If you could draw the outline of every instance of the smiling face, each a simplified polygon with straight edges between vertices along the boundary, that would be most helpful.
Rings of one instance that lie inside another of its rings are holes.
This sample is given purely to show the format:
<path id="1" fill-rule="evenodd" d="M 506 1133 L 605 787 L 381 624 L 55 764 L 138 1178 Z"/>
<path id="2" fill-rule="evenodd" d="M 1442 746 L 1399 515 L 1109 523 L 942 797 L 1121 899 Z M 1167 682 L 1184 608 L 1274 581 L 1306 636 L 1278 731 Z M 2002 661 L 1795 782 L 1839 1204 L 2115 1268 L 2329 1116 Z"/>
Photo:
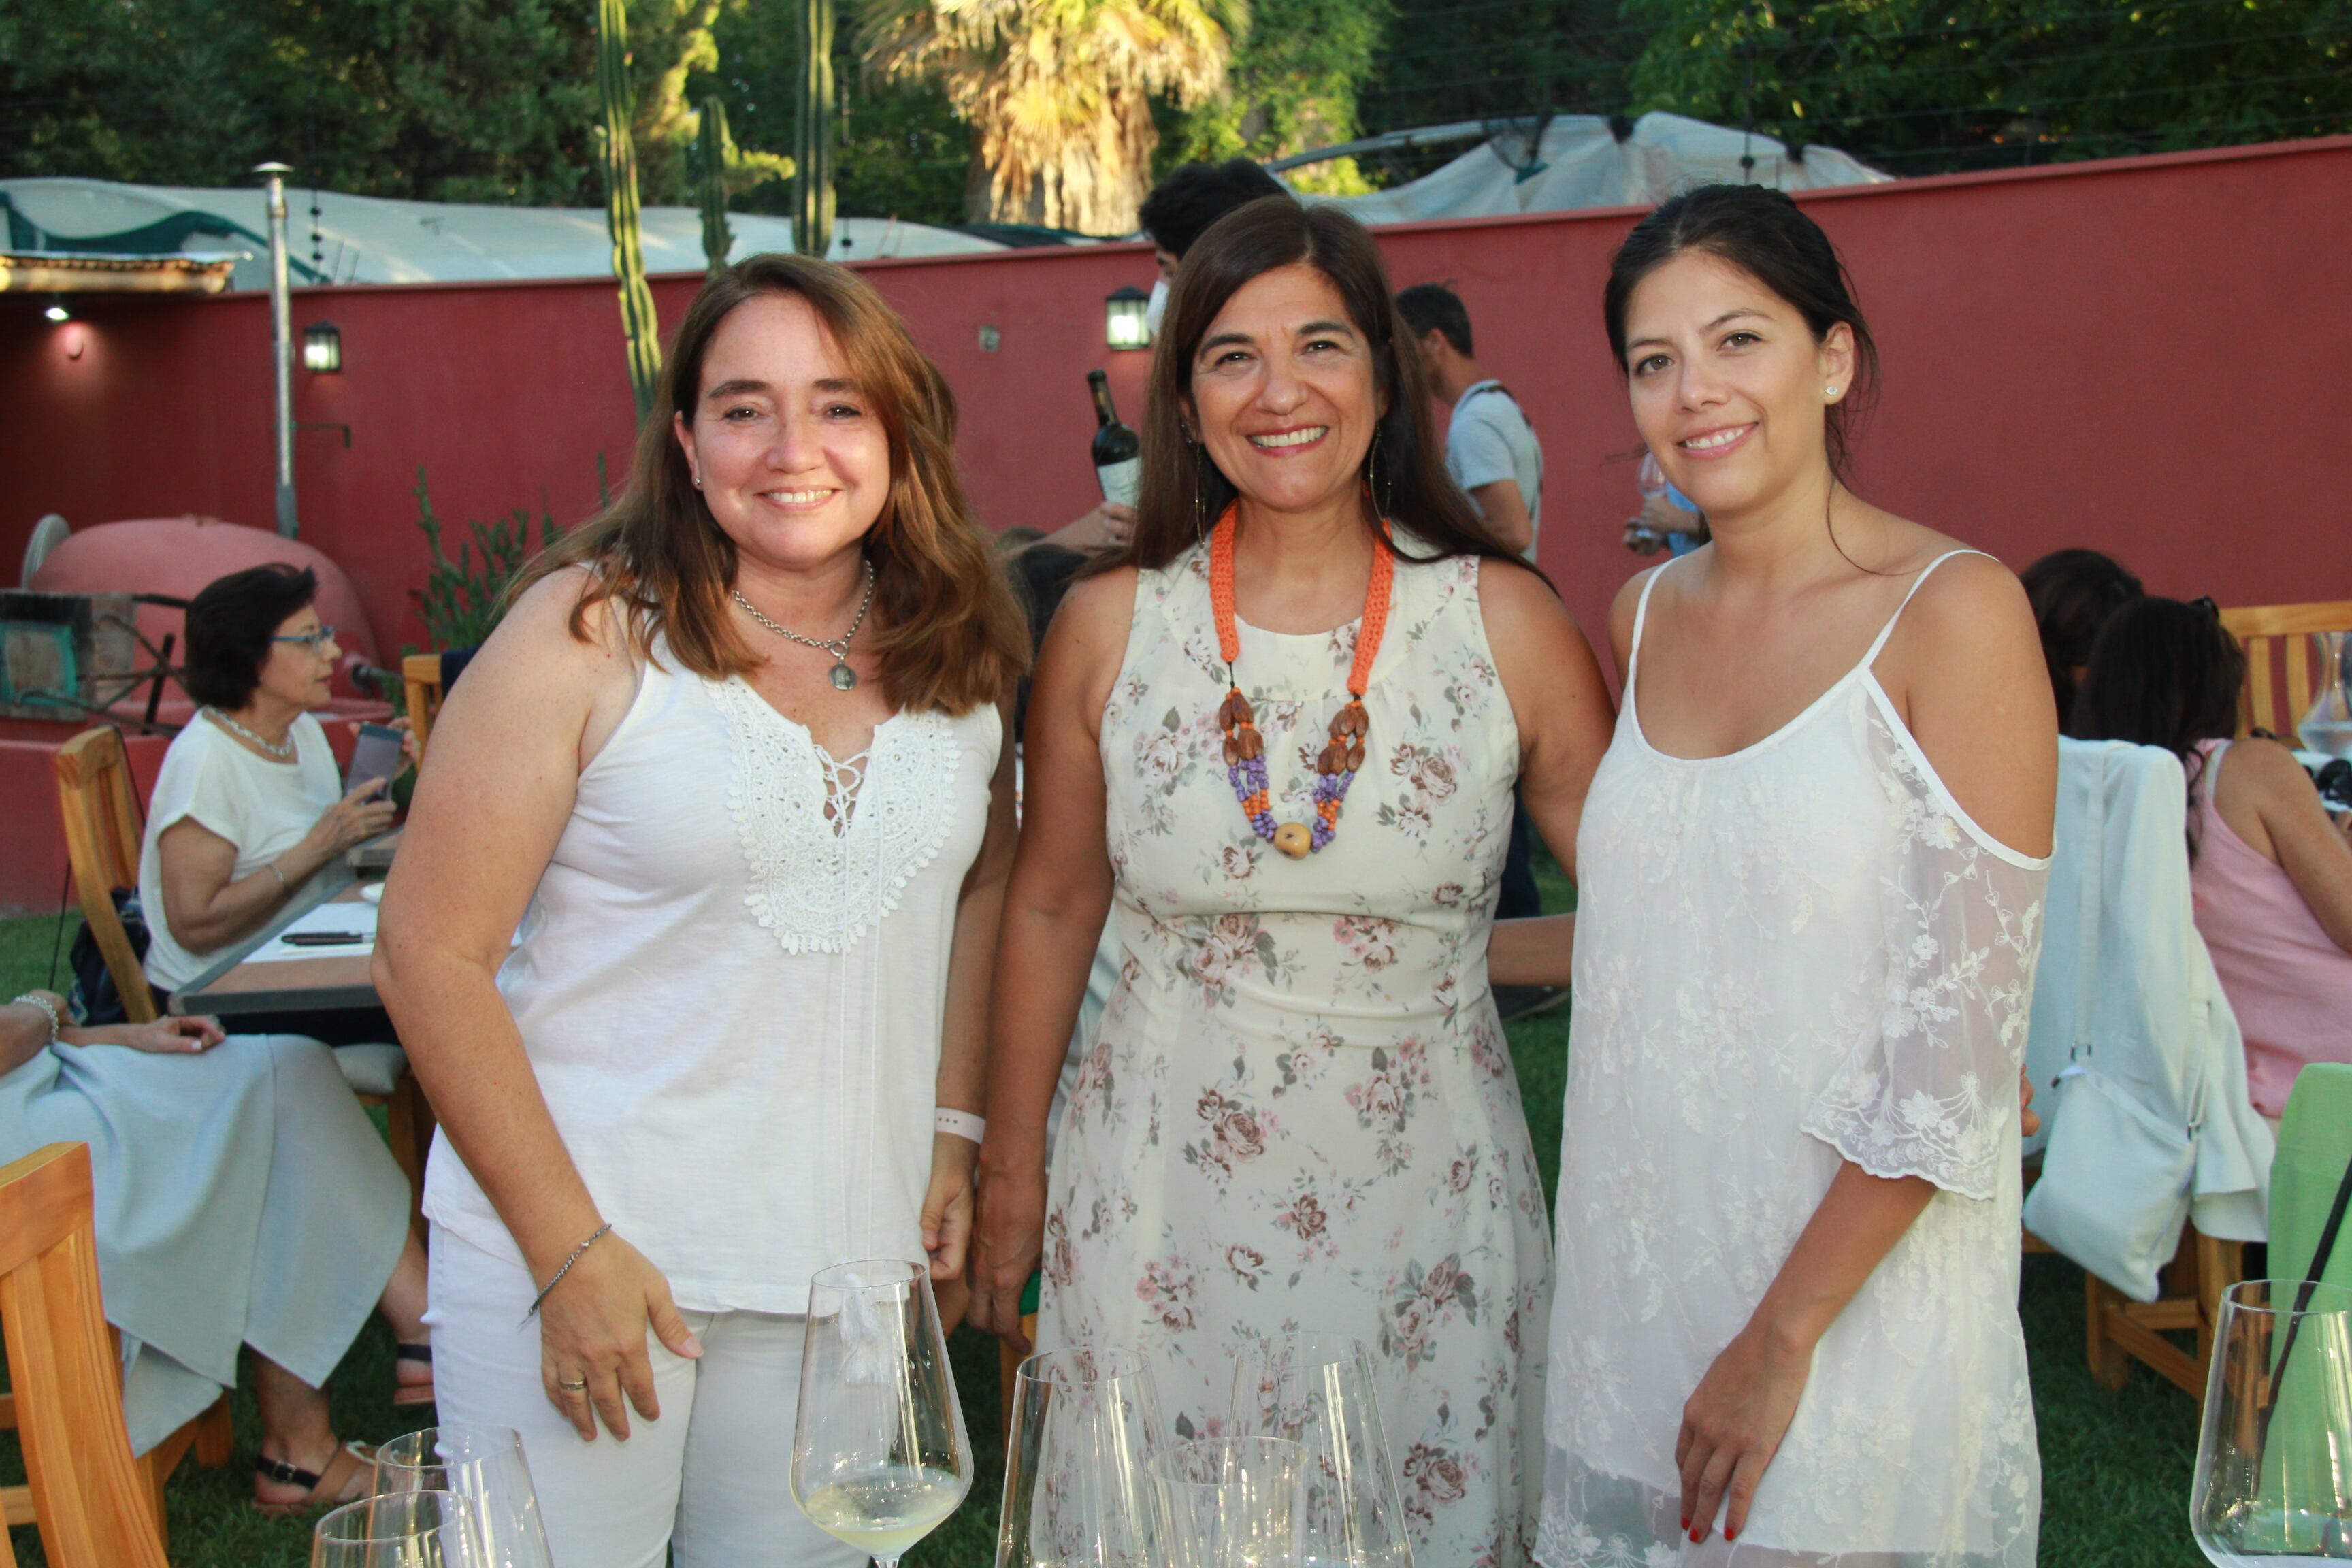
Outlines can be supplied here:
<path id="1" fill-rule="evenodd" d="M 326 707 L 331 700 L 331 681 L 341 651 L 331 637 L 311 640 L 285 640 L 291 638 L 310 639 L 321 630 L 321 620 L 315 606 L 305 606 L 277 626 L 271 647 L 257 673 L 256 700 L 270 700 L 296 710 L 315 710 Z"/>
<path id="2" fill-rule="evenodd" d="M 762 294 L 733 309 L 714 332 L 700 369 L 700 388 L 692 420 L 677 416 L 673 428 L 713 518 L 740 551 L 768 566 L 806 571 L 857 547 L 888 501 L 891 475 L 888 437 L 872 397 L 859 386 L 838 343 L 809 301 L 795 294 Z"/>
<path id="3" fill-rule="evenodd" d="M 1339 289 L 1319 270 L 1301 263 L 1263 272 L 1236 290 L 1211 322 L 1192 359 L 1184 411 L 1213 459 L 1246 500 L 1281 511 L 1306 511 L 1358 484 L 1383 407 L 1376 383 L 1374 350 L 1351 321 Z"/>
<path id="4" fill-rule="evenodd" d="M 1687 249 L 1657 268 L 1633 291 L 1626 317 L 1626 365 L 1632 411 L 1642 436 L 1670 481 L 1713 518 L 1736 518 L 1826 475 L 1826 410 L 1850 392 L 1854 361 L 1853 333 L 1842 323 L 1818 341 L 1799 310 L 1744 269 L 1707 251 Z"/>

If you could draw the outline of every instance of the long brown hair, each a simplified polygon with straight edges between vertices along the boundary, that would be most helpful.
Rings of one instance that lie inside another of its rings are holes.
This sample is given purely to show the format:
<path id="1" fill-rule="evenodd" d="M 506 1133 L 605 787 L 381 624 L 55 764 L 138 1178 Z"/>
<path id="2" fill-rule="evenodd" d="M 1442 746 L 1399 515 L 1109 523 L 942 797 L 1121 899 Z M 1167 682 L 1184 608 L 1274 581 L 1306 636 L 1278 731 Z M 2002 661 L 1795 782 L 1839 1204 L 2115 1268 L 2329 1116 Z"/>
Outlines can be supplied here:
<path id="1" fill-rule="evenodd" d="M 684 668 L 712 680 L 747 672 L 760 664 L 730 603 L 738 549 L 708 511 L 672 427 L 676 416 L 692 423 L 706 355 L 721 322 L 738 307 L 758 296 L 789 294 L 806 300 L 835 340 L 863 395 L 873 401 L 888 437 L 891 474 L 888 499 L 863 543 L 876 577 L 871 648 L 877 657 L 884 692 L 893 707 L 961 714 L 997 699 L 1028 667 L 1025 621 L 981 530 L 969 515 L 953 458 L 957 402 L 942 374 L 915 346 L 901 320 L 867 283 L 840 266 L 795 255 L 753 256 L 708 280 L 690 305 L 665 364 L 656 405 L 644 422 L 627 485 L 611 505 L 537 559 L 518 579 L 509 595 L 569 565 L 589 566 L 593 579 L 572 615 L 572 633 L 585 641 L 589 608 L 609 600 L 623 609 L 631 647 L 643 656 L 657 631 Z"/>
<path id="2" fill-rule="evenodd" d="M 1517 560 L 1494 538 L 1445 472 L 1436 442 L 1417 349 L 1401 323 L 1380 253 L 1365 227 L 1337 206 L 1306 206 L 1286 194 L 1255 200 L 1222 216 L 1186 253 L 1172 287 L 1164 331 L 1154 351 L 1142 437 L 1142 468 L 1138 521 L 1129 547 L 1118 561 L 1162 569 L 1183 552 L 1239 493 L 1206 451 L 1187 439 L 1180 418 L 1198 348 L 1218 313 L 1243 286 L 1269 270 L 1304 263 L 1322 273 L 1340 294 L 1352 324 L 1372 350 L 1376 394 L 1386 401 L 1371 456 L 1370 482 L 1377 508 L 1434 551 L 1429 560 L 1467 554 Z"/>

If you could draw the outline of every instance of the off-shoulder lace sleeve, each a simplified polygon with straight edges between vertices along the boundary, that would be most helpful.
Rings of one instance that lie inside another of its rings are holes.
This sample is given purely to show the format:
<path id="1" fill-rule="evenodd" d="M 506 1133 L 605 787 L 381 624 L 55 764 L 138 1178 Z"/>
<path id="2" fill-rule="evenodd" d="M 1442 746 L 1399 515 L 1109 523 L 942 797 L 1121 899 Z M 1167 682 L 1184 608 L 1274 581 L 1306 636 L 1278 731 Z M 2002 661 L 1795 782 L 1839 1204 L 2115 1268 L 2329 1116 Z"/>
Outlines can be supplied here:
<path id="1" fill-rule="evenodd" d="M 1969 820 L 1906 734 L 1874 706 L 1870 721 L 1873 752 L 1905 852 L 1883 891 L 1888 970 L 1879 1020 L 1809 1110 L 1803 1128 L 1880 1177 L 1915 1175 L 1972 1199 L 1994 1197 L 2008 1125 L 2018 1105 L 2018 1077 L 2027 1036 L 2048 861 L 2023 857 L 1993 840 Z"/>

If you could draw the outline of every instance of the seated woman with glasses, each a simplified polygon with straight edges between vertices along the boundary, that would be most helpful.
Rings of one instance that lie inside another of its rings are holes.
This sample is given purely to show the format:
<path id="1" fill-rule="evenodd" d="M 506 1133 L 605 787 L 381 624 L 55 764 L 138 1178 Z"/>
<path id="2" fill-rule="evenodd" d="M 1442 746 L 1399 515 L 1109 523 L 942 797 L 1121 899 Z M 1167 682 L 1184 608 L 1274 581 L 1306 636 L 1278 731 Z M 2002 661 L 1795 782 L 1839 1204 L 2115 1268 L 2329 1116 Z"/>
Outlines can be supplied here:
<path id="1" fill-rule="evenodd" d="M 186 613 L 184 687 L 202 708 L 167 751 L 153 794 L 141 856 L 139 893 L 152 939 L 143 969 L 158 992 L 176 991 L 211 966 L 226 948 L 258 931 L 307 880 L 347 850 L 387 828 L 395 816 L 383 780 L 364 781 L 346 794 L 326 734 L 311 712 L 326 706 L 340 649 L 313 605 L 319 583 L 311 571 L 274 563 L 221 577 L 198 593 Z"/>
<path id="2" fill-rule="evenodd" d="M 2296 1075 L 2308 1061 L 2352 1059 L 2343 1021 L 2352 1014 L 2352 847 L 2331 819 L 2308 774 L 2287 746 L 2261 736 L 2232 743 L 2247 658 L 2207 599 L 2189 604 L 2149 596 L 2117 610 L 2099 636 L 2077 695 L 2068 732 L 2082 740 L 2120 740 L 2163 747 L 2181 757 L 2187 773 L 2194 917 L 2244 1037 L 2251 1102 L 2276 1129 Z"/>

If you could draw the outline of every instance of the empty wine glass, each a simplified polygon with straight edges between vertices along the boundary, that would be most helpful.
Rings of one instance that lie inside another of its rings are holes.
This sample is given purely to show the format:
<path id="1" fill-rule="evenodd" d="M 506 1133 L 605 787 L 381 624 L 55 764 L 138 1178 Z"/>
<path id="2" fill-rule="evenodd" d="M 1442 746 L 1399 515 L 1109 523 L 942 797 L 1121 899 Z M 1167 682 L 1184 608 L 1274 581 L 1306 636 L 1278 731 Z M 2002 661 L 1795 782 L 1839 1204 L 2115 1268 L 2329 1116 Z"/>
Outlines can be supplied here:
<path id="1" fill-rule="evenodd" d="M 519 1432 L 499 1426 L 439 1426 L 408 1434 L 380 1446 L 376 1453 L 373 1489 L 378 1496 L 432 1490 L 453 1492 L 467 1500 L 482 1568 L 552 1568 L 549 1547 Z"/>
<path id="2" fill-rule="evenodd" d="M 1301 1568 L 1304 1451 L 1299 1444 L 1281 1438 L 1254 1436 L 1235 1438 L 1198 1438 L 1171 1443 L 1151 1467 L 1160 1563 L 1167 1568 Z"/>
<path id="3" fill-rule="evenodd" d="M 1055 1351 L 1028 1357 L 1018 1368 L 1013 1391 L 1015 1418 L 1006 1468 L 995 1568 L 1151 1568 L 1154 1539 L 1150 1470 L 1165 1444 L 1155 1381 L 1139 1352 L 1108 1346 Z"/>
<path id="4" fill-rule="evenodd" d="M 2224 1290 L 2210 1371 L 2190 1506 L 2192 1533 L 2210 1562 L 2223 1568 L 2352 1561 L 2352 1289 L 2313 1282 L 2254 1279 Z"/>
<path id="5" fill-rule="evenodd" d="M 830 1267 L 812 1278 L 790 1479 L 795 1500 L 814 1523 L 888 1567 L 959 1507 L 971 1487 L 972 1456 L 949 1363 L 944 1336 L 926 1266 L 895 1260 L 869 1260 Z"/>
<path id="6" fill-rule="evenodd" d="M 421 1490 L 364 1499 L 333 1510 L 320 1520 L 314 1530 L 310 1568 L 484 1568 L 472 1530 L 471 1510 L 463 1498 L 446 1490 Z"/>
<path id="7" fill-rule="evenodd" d="M 1236 1369 L 1228 1433 L 1234 1436 L 1269 1436 L 1298 1442 L 1304 1452 L 1303 1562 L 1312 1568 L 1411 1568 L 1412 1554 L 1381 1415 L 1370 1356 L 1361 1342 L 1336 1332 L 1293 1332 L 1272 1335 L 1246 1349 Z"/>

